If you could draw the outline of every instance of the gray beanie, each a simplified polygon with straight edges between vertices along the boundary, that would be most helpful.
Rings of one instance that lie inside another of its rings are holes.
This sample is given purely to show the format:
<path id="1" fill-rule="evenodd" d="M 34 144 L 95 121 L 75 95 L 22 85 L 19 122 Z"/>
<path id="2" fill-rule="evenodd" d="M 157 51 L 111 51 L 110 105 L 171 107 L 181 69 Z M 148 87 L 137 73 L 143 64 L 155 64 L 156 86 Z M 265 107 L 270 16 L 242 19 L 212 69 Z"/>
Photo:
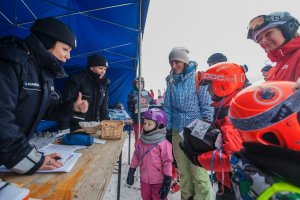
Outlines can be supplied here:
<path id="1" fill-rule="evenodd" d="M 189 64 L 189 60 L 188 56 L 189 50 L 184 47 L 174 47 L 171 51 L 169 55 L 169 61 L 171 61 L 175 60 L 184 62 L 185 64 Z"/>

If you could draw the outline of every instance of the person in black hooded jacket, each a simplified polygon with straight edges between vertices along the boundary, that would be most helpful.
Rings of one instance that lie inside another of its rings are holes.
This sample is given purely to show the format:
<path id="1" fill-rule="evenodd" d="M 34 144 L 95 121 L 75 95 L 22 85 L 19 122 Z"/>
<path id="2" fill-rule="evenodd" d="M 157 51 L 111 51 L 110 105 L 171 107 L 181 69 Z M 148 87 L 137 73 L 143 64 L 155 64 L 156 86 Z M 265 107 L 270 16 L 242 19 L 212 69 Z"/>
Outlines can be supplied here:
<path id="1" fill-rule="evenodd" d="M 85 69 L 79 74 L 75 75 L 69 79 L 65 86 L 63 96 L 63 101 L 69 101 L 73 102 L 76 100 L 78 92 L 81 91 L 83 98 L 87 100 L 89 104 L 88 112 L 84 113 L 75 113 L 71 119 L 64 121 L 60 123 L 60 130 L 67 130 L 70 128 L 70 132 L 80 129 L 79 122 L 82 121 L 100 121 L 109 119 L 108 106 L 108 85 L 110 82 L 108 78 L 105 75 L 108 65 L 107 61 L 105 57 L 99 54 L 94 54 L 89 56 L 87 60 L 87 69 Z"/>
<path id="2" fill-rule="evenodd" d="M 71 110 L 78 112 L 86 112 L 88 107 L 87 101 L 81 99 L 81 94 L 78 94 L 77 101 L 73 104 L 69 102 L 61 103 L 59 97 L 55 91 L 53 81 L 56 78 L 64 77 L 66 74 L 63 68 L 63 64 L 70 58 L 70 51 L 76 47 L 76 38 L 71 29 L 62 22 L 54 18 L 45 18 L 36 20 L 30 29 L 31 33 L 25 40 L 12 36 L 7 36 L 0 38 L 0 89 L 1 87 L 0 99 L 0 164 L 20 174 L 33 174 L 39 169 L 46 169 L 51 170 L 63 165 L 54 158 L 60 155 L 55 153 L 45 156 L 34 147 L 30 145 L 28 141 L 32 137 L 37 126 L 41 119 L 58 119 L 70 117 Z"/>

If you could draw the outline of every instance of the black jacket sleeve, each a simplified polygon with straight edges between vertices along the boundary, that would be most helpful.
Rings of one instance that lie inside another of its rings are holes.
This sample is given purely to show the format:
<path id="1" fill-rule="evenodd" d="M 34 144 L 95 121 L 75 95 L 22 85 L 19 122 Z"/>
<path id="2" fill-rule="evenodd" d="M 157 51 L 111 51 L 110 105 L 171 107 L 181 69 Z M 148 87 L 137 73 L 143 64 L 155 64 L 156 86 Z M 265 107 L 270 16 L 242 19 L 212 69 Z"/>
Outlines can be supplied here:
<path id="1" fill-rule="evenodd" d="M 33 173 L 41 166 L 43 162 L 44 156 L 29 144 L 26 134 L 21 131 L 20 125 L 16 123 L 16 110 L 18 102 L 20 87 L 18 73 L 16 67 L 12 66 L 9 62 L 5 62 L 0 60 L 0 85 L 1 89 L 0 96 L 0 153 L 0 164 L 2 164 L 18 173 L 24 174 L 25 173 Z"/>
<path id="2" fill-rule="evenodd" d="M 56 109 L 60 110 L 60 113 L 68 113 L 66 117 L 65 115 L 62 119 L 59 120 L 59 128 L 62 129 L 66 129 L 70 128 L 70 122 L 72 117 L 74 113 L 73 108 L 73 104 L 76 100 L 78 96 L 80 84 L 79 80 L 76 80 L 76 78 L 70 78 L 66 83 L 64 87 L 64 89 L 60 106 L 56 106 Z M 80 115 L 82 114 L 81 112 Z"/>

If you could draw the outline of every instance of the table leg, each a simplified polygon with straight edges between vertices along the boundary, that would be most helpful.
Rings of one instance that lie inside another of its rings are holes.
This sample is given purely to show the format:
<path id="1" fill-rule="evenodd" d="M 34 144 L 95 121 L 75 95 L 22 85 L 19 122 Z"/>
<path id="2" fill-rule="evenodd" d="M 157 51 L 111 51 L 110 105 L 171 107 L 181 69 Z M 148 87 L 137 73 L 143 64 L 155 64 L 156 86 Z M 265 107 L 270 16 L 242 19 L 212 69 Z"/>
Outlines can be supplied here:
<path id="1" fill-rule="evenodd" d="M 117 194 L 117 200 L 120 200 L 120 193 L 121 179 L 121 173 L 122 159 L 122 150 L 119 157 L 118 175 L 118 179 Z"/>
<path id="2" fill-rule="evenodd" d="M 128 150 L 128 165 L 130 165 L 130 157 L 131 153 L 130 155 L 131 149 L 131 135 L 132 125 L 129 125 L 129 129 L 128 133 L 129 135 Z"/>

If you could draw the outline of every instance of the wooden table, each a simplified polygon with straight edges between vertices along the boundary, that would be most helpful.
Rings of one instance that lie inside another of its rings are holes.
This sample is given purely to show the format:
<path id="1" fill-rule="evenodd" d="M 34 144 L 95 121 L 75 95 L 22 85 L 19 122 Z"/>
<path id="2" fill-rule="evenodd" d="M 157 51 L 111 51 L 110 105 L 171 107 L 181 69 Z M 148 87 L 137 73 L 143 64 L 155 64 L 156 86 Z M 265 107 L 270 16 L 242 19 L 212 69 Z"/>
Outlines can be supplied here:
<path id="1" fill-rule="evenodd" d="M 118 174 L 118 193 L 117 198 L 120 199 L 120 180 L 121 170 L 122 150 L 126 136 L 123 132 L 122 138 L 119 140 L 107 140 L 106 144 L 94 144 L 87 149 L 83 149 L 76 151 L 82 154 L 71 171 L 67 173 L 36 173 L 30 176 L 20 175 L 13 173 L 1 173 L 0 178 L 6 181 L 19 184 L 26 188 L 30 189 L 30 197 L 46 200 L 67 200 L 71 199 L 86 200 L 102 200 L 106 190 L 115 166 L 119 159 Z"/>

